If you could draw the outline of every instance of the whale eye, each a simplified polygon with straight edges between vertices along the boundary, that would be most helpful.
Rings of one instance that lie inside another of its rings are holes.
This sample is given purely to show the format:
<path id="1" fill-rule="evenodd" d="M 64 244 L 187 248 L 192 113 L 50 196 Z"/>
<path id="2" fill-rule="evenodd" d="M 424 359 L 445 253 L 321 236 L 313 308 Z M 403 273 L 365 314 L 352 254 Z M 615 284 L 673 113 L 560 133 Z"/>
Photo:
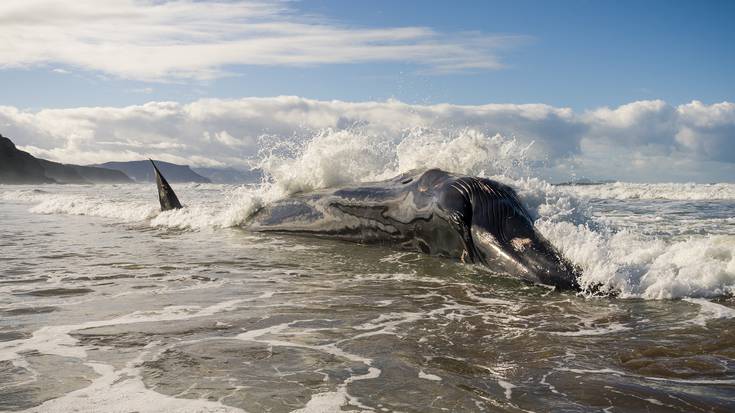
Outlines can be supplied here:
<path id="1" fill-rule="evenodd" d="M 401 184 L 407 184 L 413 181 L 413 179 L 414 178 L 411 177 L 407 178 L 401 181 Z"/>

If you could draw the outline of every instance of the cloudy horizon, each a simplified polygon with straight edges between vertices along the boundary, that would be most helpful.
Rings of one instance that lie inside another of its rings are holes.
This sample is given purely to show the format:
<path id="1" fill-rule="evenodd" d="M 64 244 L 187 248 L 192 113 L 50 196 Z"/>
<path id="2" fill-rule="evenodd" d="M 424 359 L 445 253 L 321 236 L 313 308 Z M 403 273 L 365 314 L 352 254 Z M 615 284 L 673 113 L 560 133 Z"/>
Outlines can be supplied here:
<path id="1" fill-rule="evenodd" d="M 306 140 L 326 131 L 349 131 L 386 140 L 400 140 L 420 127 L 450 136 L 457 131 L 467 129 L 482 133 L 489 138 L 497 134 L 530 146 L 529 159 L 541 165 L 542 177 L 558 181 L 572 178 L 617 179 L 629 181 L 732 181 L 735 176 L 735 153 L 731 141 L 735 127 L 735 104 L 728 102 L 709 104 L 696 101 L 674 107 L 661 100 L 639 101 L 613 108 L 603 107 L 580 112 L 543 104 L 433 105 L 413 105 L 394 100 L 379 102 L 322 101 L 290 96 L 272 98 L 204 99 L 185 104 L 174 102 L 153 102 L 123 107 L 87 107 L 33 111 L 0 105 L 0 123 L 4 135 L 33 155 L 61 162 L 86 164 L 153 158 L 198 166 L 246 168 L 258 155 L 260 137 L 267 135 Z"/>
<path id="2" fill-rule="evenodd" d="M 523 1 L 510 5 L 500 2 L 439 3 L 428 7 L 420 1 L 339 2 L 334 0 L 274 1 L 111 0 L 105 1 L 10 0 L 0 3 L 0 133 L 34 155 L 62 162 L 87 164 L 152 157 L 190 165 L 246 167 L 259 150 L 259 141 L 265 134 L 303 141 L 327 130 L 361 133 L 395 141 L 416 128 L 428 128 L 451 137 L 457 130 L 471 129 L 490 137 L 499 134 L 530 147 L 528 155 L 544 179 L 563 180 L 579 177 L 641 181 L 735 181 L 735 80 L 730 69 L 735 63 L 735 34 L 727 17 L 735 10 L 733 3 L 684 3 L 672 8 L 667 2 L 596 4 L 574 0 L 553 6 Z"/>

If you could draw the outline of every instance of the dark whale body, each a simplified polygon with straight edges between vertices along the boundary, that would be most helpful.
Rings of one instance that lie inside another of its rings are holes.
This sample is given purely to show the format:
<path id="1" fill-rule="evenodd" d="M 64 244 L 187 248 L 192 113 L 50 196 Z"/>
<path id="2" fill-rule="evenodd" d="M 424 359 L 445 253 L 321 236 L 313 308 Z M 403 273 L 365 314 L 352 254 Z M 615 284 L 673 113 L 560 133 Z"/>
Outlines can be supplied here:
<path id="1" fill-rule="evenodd" d="M 297 194 L 264 207 L 251 216 L 248 228 L 253 231 L 298 234 L 343 240 L 361 243 L 386 245 L 390 247 L 458 259 L 464 262 L 482 264 L 494 271 L 511 274 L 529 281 L 551 285 L 564 289 L 580 289 L 577 280 L 578 269 L 570 263 L 534 228 L 532 219 L 519 200 L 514 190 L 503 184 L 489 179 L 451 174 L 437 168 L 424 171 L 412 171 L 386 181 L 362 184 L 348 188 L 327 189 Z"/>
<path id="2" fill-rule="evenodd" d="M 577 279 L 579 269 L 567 261 L 534 227 L 532 218 L 522 205 L 514 190 L 506 185 L 486 178 L 456 175 L 437 169 L 423 171 L 412 171 L 383 182 L 364 183 L 352 188 L 334 188 L 296 194 L 268 205 L 255 212 L 248 221 L 248 227 L 251 231 L 297 234 L 336 239 L 361 243 L 387 245 L 395 248 L 457 259 L 463 262 L 482 264 L 494 271 L 511 274 L 532 282 L 547 284 L 563 289 L 580 289 Z M 179 199 L 154 164 L 160 203 L 162 211 L 182 208 Z"/>

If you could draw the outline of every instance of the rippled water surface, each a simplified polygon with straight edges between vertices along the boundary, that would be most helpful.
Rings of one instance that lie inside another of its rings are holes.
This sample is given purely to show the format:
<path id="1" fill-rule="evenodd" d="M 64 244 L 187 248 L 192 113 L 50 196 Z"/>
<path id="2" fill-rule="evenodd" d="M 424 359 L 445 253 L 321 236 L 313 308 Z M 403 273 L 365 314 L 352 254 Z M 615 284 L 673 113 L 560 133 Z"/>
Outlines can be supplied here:
<path id="1" fill-rule="evenodd" d="M 673 299 L 651 299 L 642 287 L 621 298 L 592 298 L 554 291 L 493 274 L 481 268 L 413 253 L 307 238 L 253 234 L 238 226 L 222 225 L 222 203 L 231 189 L 214 186 L 188 186 L 179 191 L 190 212 L 157 213 L 155 189 L 146 185 L 113 186 L 0 187 L 0 410 L 59 411 L 308 411 L 438 412 L 443 411 L 578 411 L 634 411 L 729 412 L 735 410 L 735 300 L 722 289 L 732 285 L 735 200 L 618 199 L 591 193 L 587 207 L 598 224 L 615 230 L 608 241 L 613 249 L 618 233 L 635 232 L 636 241 L 659 245 L 647 259 L 605 255 L 594 271 L 616 264 L 607 274 L 612 281 L 631 280 L 697 284 L 699 288 L 660 287 L 655 291 L 685 292 Z M 559 235 L 567 226 L 547 227 L 550 238 L 559 244 L 578 232 Z"/>

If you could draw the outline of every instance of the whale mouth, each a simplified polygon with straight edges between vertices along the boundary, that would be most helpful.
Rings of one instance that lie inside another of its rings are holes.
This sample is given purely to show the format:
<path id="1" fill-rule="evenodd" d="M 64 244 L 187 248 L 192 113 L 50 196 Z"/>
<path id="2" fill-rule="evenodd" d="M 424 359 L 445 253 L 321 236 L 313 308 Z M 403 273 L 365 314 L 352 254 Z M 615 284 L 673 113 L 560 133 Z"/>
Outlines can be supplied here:
<path id="1" fill-rule="evenodd" d="M 537 278 L 540 283 L 554 286 L 561 289 L 572 290 L 579 290 L 579 285 L 577 279 L 579 270 L 564 258 L 562 254 L 540 235 L 536 233 L 536 236 L 527 243 L 521 251 L 517 251 L 517 255 L 525 267 Z"/>
<path id="2" fill-rule="evenodd" d="M 566 261 L 562 255 L 546 240 L 532 229 L 533 233 L 505 241 L 495 236 L 489 231 L 479 226 L 473 225 L 471 231 L 476 254 L 480 263 L 494 270 L 517 276 L 531 282 L 555 286 L 560 289 L 573 290 L 578 290 L 579 286 L 575 267 Z"/>
<path id="3" fill-rule="evenodd" d="M 495 235 L 481 227 L 474 225 L 471 228 L 472 239 L 474 243 L 475 253 L 481 263 L 492 269 L 517 275 L 527 279 L 531 274 L 529 270 L 518 258 L 513 252 L 504 247 Z"/>

